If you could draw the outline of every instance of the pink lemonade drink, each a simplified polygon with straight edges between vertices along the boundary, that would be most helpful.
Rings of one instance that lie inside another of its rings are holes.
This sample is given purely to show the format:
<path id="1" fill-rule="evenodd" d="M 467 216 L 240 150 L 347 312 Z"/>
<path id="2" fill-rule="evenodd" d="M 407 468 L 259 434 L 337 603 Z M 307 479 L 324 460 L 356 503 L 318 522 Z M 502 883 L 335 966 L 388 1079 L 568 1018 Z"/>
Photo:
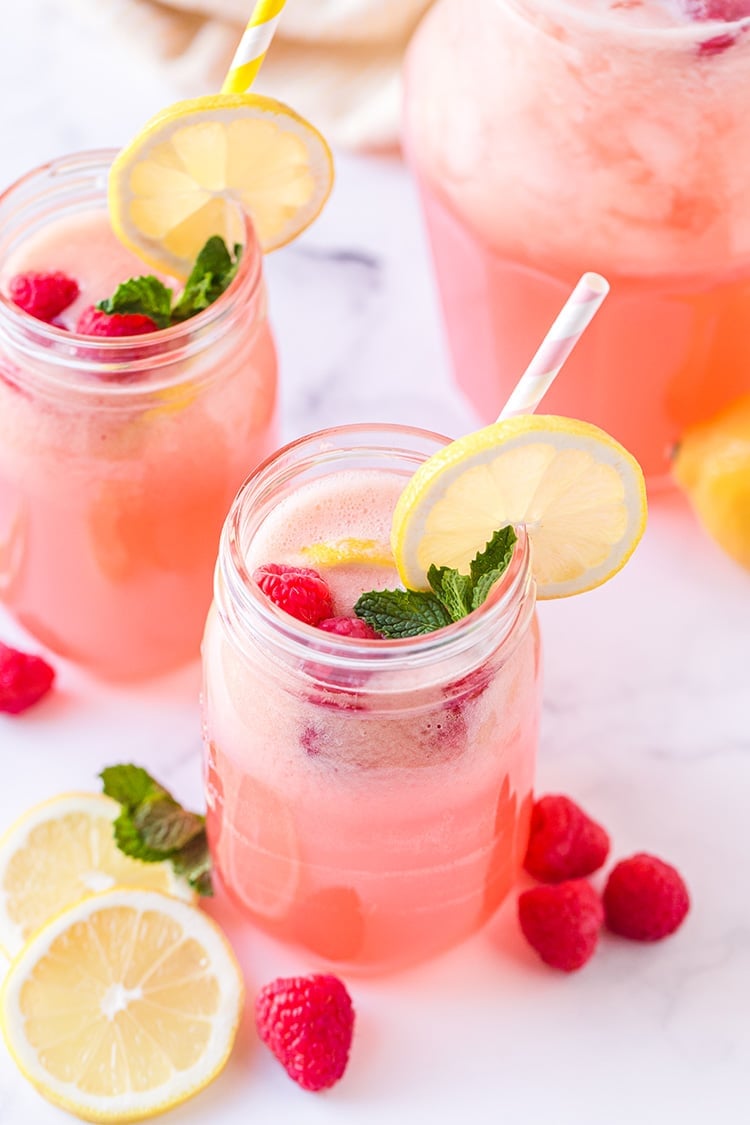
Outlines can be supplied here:
<path id="1" fill-rule="evenodd" d="M 527 540 L 520 536 L 509 568 L 484 605 L 471 616 L 431 634 L 399 640 L 354 640 L 301 623 L 269 602 L 251 577 L 255 567 L 273 562 L 315 567 L 330 584 L 335 615 L 348 615 L 361 592 L 399 585 L 388 547 L 393 506 L 410 475 L 447 440 L 423 431 L 385 425 L 325 431 L 287 446 L 249 478 L 236 499 L 223 532 L 215 584 L 215 600 L 204 639 L 204 720 L 208 833 L 216 870 L 231 898 L 260 927 L 331 962 L 366 971 L 384 971 L 425 958 L 460 941 L 486 923 L 513 884 L 526 849 L 540 705 L 540 654 Z"/>
<path id="2" fill-rule="evenodd" d="M 651 479 L 666 474 L 671 450 L 687 426 L 714 413 L 750 389 L 750 113 L 750 0 L 438 0 L 417 33 L 407 62 L 406 145 L 420 183 L 456 378 L 485 422 L 494 418 L 579 274 L 596 269 L 612 283 L 608 301 L 545 400 L 545 411 L 587 419 L 606 429 L 634 453 Z"/>
<path id="3" fill-rule="evenodd" d="M 197 657 L 211 590 L 211 578 L 221 526 L 234 494 L 249 470 L 273 448 L 276 383 L 275 352 L 266 317 L 261 255 L 250 229 L 238 273 L 226 292 L 204 312 L 173 327 L 139 336 L 95 339 L 74 333 L 80 310 L 112 295 L 120 281 L 153 272 L 120 244 L 110 229 L 106 208 L 106 175 L 111 153 L 90 153 L 58 160 L 26 176 L 0 198 L 0 598 L 20 623 L 45 645 L 108 679 L 130 679 L 160 673 Z M 7 296 L 10 279 L 21 272 L 61 271 L 78 282 L 80 296 L 51 325 L 19 309 Z"/>

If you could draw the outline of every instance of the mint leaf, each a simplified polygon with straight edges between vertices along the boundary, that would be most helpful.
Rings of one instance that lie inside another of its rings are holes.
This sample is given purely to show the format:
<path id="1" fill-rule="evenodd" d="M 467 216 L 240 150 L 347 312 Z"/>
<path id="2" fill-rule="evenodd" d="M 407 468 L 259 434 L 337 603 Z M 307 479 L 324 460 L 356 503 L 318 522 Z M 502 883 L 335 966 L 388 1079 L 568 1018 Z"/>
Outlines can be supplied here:
<path id="1" fill-rule="evenodd" d="M 512 526 L 509 525 L 496 531 L 483 550 L 476 555 L 470 566 L 470 573 L 472 584 L 477 587 L 479 579 L 493 571 L 499 571 L 498 577 L 506 570 L 510 562 L 517 537 Z"/>
<path id="2" fill-rule="evenodd" d="M 470 575 L 462 575 L 456 568 L 431 566 L 426 575 L 433 591 L 389 590 L 367 592 L 360 597 L 353 611 L 383 637 L 396 639 L 429 633 L 461 619 L 485 602 L 491 588 L 506 570 L 512 557 L 516 534 L 510 525 L 495 532 L 483 550 L 478 553 L 470 565 Z"/>
<path id="3" fill-rule="evenodd" d="M 171 322 L 172 291 L 153 275 L 149 275 L 130 279 L 120 284 L 112 297 L 99 302 L 96 307 L 106 313 L 140 314 L 150 317 L 159 328 L 167 328 Z"/>
<path id="4" fill-rule="evenodd" d="M 472 607 L 472 583 L 469 577 L 461 574 L 454 568 L 444 567 L 438 568 L 433 565 L 428 571 L 427 576 L 429 582 L 436 595 L 446 608 L 453 621 L 457 621 L 468 614 Z"/>
<path id="5" fill-rule="evenodd" d="M 184 809 L 170 797 L 166 796 L 152 800 L 148 800 L 139 806 L 133 815 L 133 821 L 143 842 L 149 847 L 161 853 L 163 857 L 181 849 L 195 837 L 203 832 L 204 818 Z"/>
<path id="6" fill-rule="evenodd" d="M 415 636 L 428 633 L 451 623 L 451 617 L 447 609 L 434 594 L 422 591 L 394 590 L 368 591 L 360 596 L 353 611 L 382 636 L 393 639 Z"/>
<path id="7" fill-rule="evenodd" d="M 120 284 L 113 296 L 99 302 L 96 307 L 109 314 L 140 314 L 150 317 L 160 329 L 185 321 L 208 307 L 222 295 L 236 275 L 243 249 L 242 244 L 235 244 L 231 254 L 222 238 L 217 235 L 209 238 L 199 253 L 181 295 L 173 307 L 173 291 L 152 275 L 132 278 Z"/>
<path id="8" fill-rule="evenodd" d="M 103 793 L 127 808 L 134 808 L 142 802 L 159 795 L 165 795 L 166 791 L 151 777 L 145 769 L 131 764 L 126 764 L 105 768 L 99 775 L 103 785 Z"/>
<path id="9" fill-rule="evenodd" d="M 176 873 L 184 876 L 196 892 L 202 896 L 213 896 L 212 875 L 212 865 L 205 832 L 191 840 L 172 860 L 172 865 Z"/>
<path id="10" fill-rule="evenodd" d="M 130 857 L 146 862 L 162 862 L 165 858 L 163 852 L 150 848 L 143 840 L 133 820 L 131 813 L 125 809 L 113 823 L 115 841 L 119 850 Z"/>
<path id="11" fill-rule="evenodd" d="M 211 236 L 203 247 L 188 278 L 183 292 L 172 311 L 172 323 L 178 323 L 192 317 L 212 304 L 227 288 L 236 274 L 243 247 L 239 244 L 234 245 L 234 259 L 220 236 Z"/>
<path id="12" fill-rule="evenodd" d="M 208 848 L 204 817 L 184 809 L 145 769 L 131 764 L 106 767 L 100 775 L 105 793 L 121 804 L 121 813 L 114 822 L 114 836 L 119 849 L 133 858 L 146 862 L 170 861 L 176 873 L 183 875 L 200 894 L 211 894 L 211 862 Z"/>

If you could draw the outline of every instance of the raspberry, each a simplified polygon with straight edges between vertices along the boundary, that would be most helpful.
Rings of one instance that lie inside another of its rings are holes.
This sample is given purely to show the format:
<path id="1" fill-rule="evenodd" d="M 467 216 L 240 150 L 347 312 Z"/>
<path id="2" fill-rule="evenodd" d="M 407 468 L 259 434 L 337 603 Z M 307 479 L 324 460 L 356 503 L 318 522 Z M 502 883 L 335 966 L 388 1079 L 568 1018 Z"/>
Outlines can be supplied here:
<path id="1" fill-rule="evenodd" d="M 0 712 L 15 714 L 23 712 L 42 698 L 51 688 L 55 675 L 53 668 L 40 657 L 24 653 L 0 643 Z"/>
<path id="2" fill-rule="evenodd" d="M 688 890 L 682 878 L 675 868 L 648 854 L 640 853 L 618 863 L 611 871 L 604 892 L 603 899 L 607 925 L 614 933 L 638 941 L 657 941 L 671 934 L 680 926 L 688 912 L 690 905 Z"/>
<path id="3" fill-rule="evenodd" d="M 327 585 L 318 572 L 312 569 L 275 564 L 268 564 L 257 569 L 253 577 L 265 595 L 275 604 L 297 619 L 311 625 L 316 625 L 327 618 L 331 618 L 333 609 L 331 595 Z"/>
<path id="4" fill-rule="evenodd" d="M 76 332 L 81 335 L 95 337 L 124 337 L 144 334 L 156 331 L 158 326 L 150 317 L 140 314 L 124 314 L 118 313 L 110 314 L 91 306 L 81 313 L 76 326 Z"/>
<path id="5" fill-rule="evenodd" d="M 62 272 L 31 272 L 15 275 L 9 283 L 9 296 L 14 303 L 29 314 L 42 321 L 51 322 L 75 300 L 80 291 L 77 282 Z"/>
<path id="6" fill-rule="evenodd" d="M 556 883 L 589 875 L 603 865 L 609 852 L 610 841 L 606 831 L 569 798 L 559 795 L 549 795 L 538 800 L 533 807 L 528 848 L 524 862 L 525 869 L 535 878 L 545 883 Z"/>
<path id="7" fill-rule="evenodd" d="M 316 1091 L 330 1087 L 341 1078 L 347 1065 L 354 1024 L 354 1012 L 351 999 L 344 984 L 334 975 L 315 974 L 306 977 L 280 978 L 262 988 L 255 1001 L 256 1023 L 260 1037 L 284 1067 L 291 1078 L 306 1090 Z"/>
<path id="8" fill-rule="evenodd" d="M 579 879 L 548 886 L 540 886 L 522 893 L 518 901 L 518 913 L 521 929 L 528 942 L 546 964 L 566 972 L 571 972 L 581 968 L 594 953 L 604 918 L 604 912 L 600 898 L 587 880 Z"/>
<path id="9" fill-rule="evenodd" d="M 363 620 L 357 617 L 338 616 L 327 618 L 319 622 L 319 628 L 329 632 L 358 639 L 380 639 L 379 635 Z"/>

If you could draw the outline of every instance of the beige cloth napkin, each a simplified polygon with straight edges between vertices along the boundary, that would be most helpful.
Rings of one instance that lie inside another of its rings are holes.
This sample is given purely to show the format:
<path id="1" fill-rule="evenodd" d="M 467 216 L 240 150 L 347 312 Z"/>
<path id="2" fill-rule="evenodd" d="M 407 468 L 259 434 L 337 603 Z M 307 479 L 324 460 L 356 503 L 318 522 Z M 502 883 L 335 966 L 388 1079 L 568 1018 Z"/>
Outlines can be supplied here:
<path id="1" fill-rule="evenodd" d="M 258 91 L 284 100 L 318 126 L 332 143 L 351 148 L 385 148 L 398 142 L 401 91 L 400 74 L 403 52 L 415 25 L 433 0 L 288 0 L 279 29 L 255 87 Z M 98 22 L 107 19 L 119 35 L 129 35 L 143 56 L 169 69 L 181 95 L 188 96 L 218 90 L 252 8 L 253 0 L 78 0 Z"/>

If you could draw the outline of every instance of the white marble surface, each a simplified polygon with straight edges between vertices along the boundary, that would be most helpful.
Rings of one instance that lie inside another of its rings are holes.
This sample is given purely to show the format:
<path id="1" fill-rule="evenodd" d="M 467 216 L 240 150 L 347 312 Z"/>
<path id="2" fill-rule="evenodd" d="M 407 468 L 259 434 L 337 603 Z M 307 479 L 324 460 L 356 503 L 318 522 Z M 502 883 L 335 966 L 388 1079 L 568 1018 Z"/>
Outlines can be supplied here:
<path id="1" fill-rule="evenodd" d="M 541 607 L 547 669 L 538 792 L 563 790 L 578 798 L 612 830 L 616 856 L 649 849 L 679 865 L 689 882 L 694 907 L 681 932 L 659 946 L 643 947 L 606 937 L 596 958 L 579 974 L 559 976 L 539 964 L 518 937 L 511 903 L 481 936 L 425 967 L 385 980 L 349 981 L 358 1013 L 357 1033 L 347 1078 L 325 1096 L 308 1095 L 291 1084 L 245 1022 L 228 1069 L 208 1092 L 168 1116 L 173 1125 L 245 1125 L 246 1121 L 368 1125 L 399 1121 L 440 1125 L 462 1118 L 482 1123 L 650 1125 L 746 1122 L 750 1052 L 750 907 L 747 894 L 747 804 L 750 791 L 750 577 L 734 567 L 701 535 L 681 500 L 674 495 L 654 504 L 647 536 L 628 569 L 606 587 L 584 598 Z M 313 233 L 268 262 L 272 309 L 283 361 L 285 437 L 345 420 L 399 420 L 456 432 L 471 428 L 472 417 L 450 387 L 423 237 L 409 179 L 398 163 L 342 157 L 335 197 Z M 4 138 L 0 158 L 2 183 L 47 157 L 77 148 L 119 144 L 174 93 L 96 29 L 87 31 L 67 5 L 28 0 L 4 7 L 0 54 Z M 0 718 L 0 829 L 31 803 L 65 789 L 92 787 L 102 765 L 132 758 L 146 763 L 187 802 L 200 802 L 197 668 L 136 691 L 100 688 L 63 666 L 56 695 L 21 719 Z M 35 1095 L 0 1046 L 0 1122 L 4 1125 L 56 1125 L 70 1118 Z M 274 976 L 312 968 L 305 958 L 250 931 L 232 927 L 250 990 Z M 0 616 L 0 638 L 22 639 L 8 620 Z"/>

